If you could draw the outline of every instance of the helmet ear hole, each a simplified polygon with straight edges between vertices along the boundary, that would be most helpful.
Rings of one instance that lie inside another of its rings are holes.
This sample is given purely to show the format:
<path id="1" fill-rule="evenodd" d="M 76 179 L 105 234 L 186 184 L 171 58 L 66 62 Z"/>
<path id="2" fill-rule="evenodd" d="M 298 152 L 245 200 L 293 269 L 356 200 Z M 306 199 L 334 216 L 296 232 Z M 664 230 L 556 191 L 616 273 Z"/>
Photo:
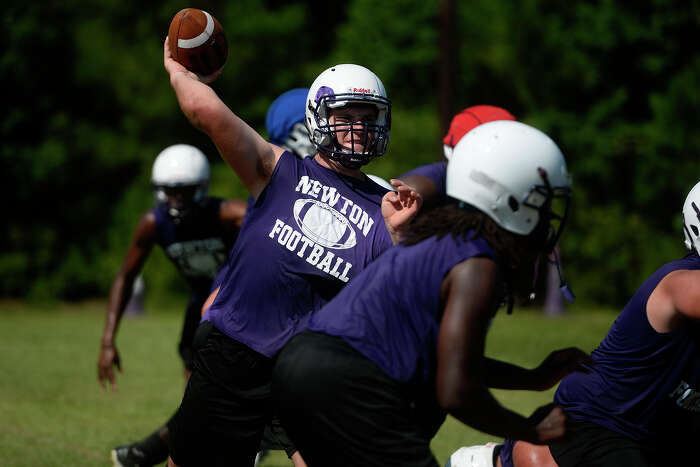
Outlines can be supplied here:
<path id="1" fill-rule="evenodd" d="M 694 225 L 690 225 L 691 231 L 692 229 L 693 234 L 697 236 L 700 233 L 698 227 Z"/>
<path id="2" fill-rule="evenodd" d="M 519 204 L 517 200 L 512 196 L 509 196 L 508 200 L 508 204 L 511 209 L 513 212 L 517 212 L 519 209 Z"/>

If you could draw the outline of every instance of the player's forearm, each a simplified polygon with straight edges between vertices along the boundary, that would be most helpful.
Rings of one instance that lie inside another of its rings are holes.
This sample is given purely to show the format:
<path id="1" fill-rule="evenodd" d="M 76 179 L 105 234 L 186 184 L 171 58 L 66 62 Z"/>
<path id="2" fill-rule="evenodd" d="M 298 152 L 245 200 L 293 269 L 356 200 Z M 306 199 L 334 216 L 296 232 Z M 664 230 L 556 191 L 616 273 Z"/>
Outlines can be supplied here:
<path id="1" fill-rule="evenodd" d="M 446 407 L 441 399 L 441 404 L 451 415 L 465 424 L 480 431 L 504 438 L 519 439 L 529 441 L 534 441 L 536 436 L 535 427 L 524 417 L 501 406 L 485 387 L 474 390 L 470 390 L 461 397 L 453 399 Z"/>
<path id="2" fill-rule="evenodd" d="M 126 278 L 120 276 L 115 280 L 110 292 L 109 300 L 106 319 L 102 337 L 102 346 L 108 346 L 113 345 L 116 335 L 118 327 L 120 321 L 124 310 L 132 293 L 133 285 L 133 280 L 126 280 Z"/>
<path id="3" fill-rule="evenodd" d="M 214 91 L 207 85 L 194 78 L 190 72 L 176 72 L 171 74 L 170 81 L 172 87 L 175 93 L 180 107 L 183 113 L 194 126 L 210 135 L 210 130 L 208 126 L 212 120 L 210 116 L 214 109 L 224 105 Z"/>
<path id="4" fill-rule="evenodd" d="M 509 363 L 484 357 L 485 369 L 484 373 L 486 385 L 491 388 L 518 390 L 538 390 L 540 385 L 535 371 L 528 369 Z"/>

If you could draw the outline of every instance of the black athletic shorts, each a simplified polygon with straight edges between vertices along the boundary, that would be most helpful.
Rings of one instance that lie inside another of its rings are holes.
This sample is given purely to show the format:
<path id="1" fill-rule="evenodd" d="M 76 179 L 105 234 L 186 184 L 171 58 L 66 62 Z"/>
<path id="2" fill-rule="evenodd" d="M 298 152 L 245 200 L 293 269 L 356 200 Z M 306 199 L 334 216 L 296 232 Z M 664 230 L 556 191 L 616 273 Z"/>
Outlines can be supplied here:
<path id="1" fill-rule="evenodd" d="M 568 434 L 564 439 L 553 443 L 549 445 L 550 451 L 559 467 L 643 467 L 658 466 L 653 461 L 653 452 L 644 444 L 634 440 L 627 436 L 610 430 L 592 422 L 581 420 L 575 420 L 570 417 L 567 428 Z"/>
<path id="2" fill-rule="evenodd" d="M 225 335 L 208 322 L 203 322 L 198 329 L 194 341 L 193 371 L 186 388 L 181 405 L 169 423 L 170 434 L 169 445 L 170 455 L 175 463 L 181 466 L 252 466 L 261 442 L 263 431 L 272 418 L 270 383 L 272 360 Z"/>
<path id="3" fill-rule="evenodd" d="M 288 434 L 309 466 L 373 466 L 434 467 L 438 465 L 430 450 L 430 438 L 425 434 L 434 430 L 433 426 L 426 427 L 423 420 L 414 409 L 413 393 L 406 386 L 391 379 L 371 361 L 360 354 L 341 339 L 317 333 L 305 332 L 292 339 L 277 357 L 273 373 L 273 393 L 279 416 Z"/>
<path id="4" fill-rule="evenodd" d="M 183 361 L 185 368 L 192 371 L 192 364 L 193 352 L 192 347 L 195 334 L 201 320 L 201 309 L 208 295 L 199 292 L 195 292 L 190 295 L 185 314 L 180 340 L 178 344 L 178 351 L 180 356 Z"/>

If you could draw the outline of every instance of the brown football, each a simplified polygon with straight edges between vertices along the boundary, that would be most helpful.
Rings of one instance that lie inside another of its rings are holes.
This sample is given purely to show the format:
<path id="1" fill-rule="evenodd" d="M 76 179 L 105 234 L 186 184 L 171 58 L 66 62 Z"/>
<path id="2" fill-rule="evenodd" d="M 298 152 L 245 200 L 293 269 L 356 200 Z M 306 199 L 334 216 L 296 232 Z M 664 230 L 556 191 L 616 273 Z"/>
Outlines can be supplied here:
<path id="1" fill-rule="evenodd" d="M 194 8 L 185 8 L 177 13 L 172 19 L 168 33 L 168 42 L 172 57 L 188 69 L 198 74 L 209 75 L 223 66 L 227 58 L 228 48 L 226 39 L 223 29 L 217 19 L 210 14 L 202 10 Z"/>

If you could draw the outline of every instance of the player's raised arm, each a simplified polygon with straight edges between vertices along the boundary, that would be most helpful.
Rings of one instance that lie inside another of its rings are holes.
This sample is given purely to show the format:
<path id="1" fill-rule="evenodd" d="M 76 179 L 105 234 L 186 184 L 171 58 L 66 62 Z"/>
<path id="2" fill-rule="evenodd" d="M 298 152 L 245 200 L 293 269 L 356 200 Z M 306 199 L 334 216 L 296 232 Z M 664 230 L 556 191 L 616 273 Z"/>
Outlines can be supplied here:
<path id="1" fill-rule="evenodd" d="M 176 95 L 181 109 L 191 123 L 210 137 L 224 159 L 236 173 L 253 197 L 257 197 L 266 185 L 283 150 L 266 142 L 263 137 L 232 112 L 207 83 L 211 82 L 219 75 L 221 70 L 206 76 L 200 76 L 190 71 L 173 59 L 166 39 L 164 45 L 164 66 L 170 77 L 170 83 Z"/>

